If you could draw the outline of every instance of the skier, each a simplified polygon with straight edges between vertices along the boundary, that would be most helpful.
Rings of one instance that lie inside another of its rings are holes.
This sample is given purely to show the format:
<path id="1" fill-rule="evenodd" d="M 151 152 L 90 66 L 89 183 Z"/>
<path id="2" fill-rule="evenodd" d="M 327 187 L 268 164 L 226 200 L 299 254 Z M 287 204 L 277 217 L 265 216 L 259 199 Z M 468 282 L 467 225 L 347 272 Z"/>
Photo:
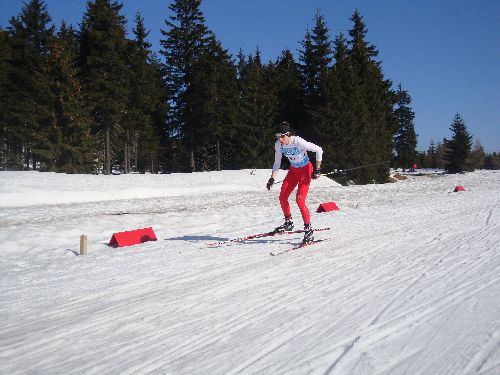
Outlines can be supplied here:
<path id="1" fill-rule="evenodd" d="M 287 174 L 283 182 L 279 198 L 280 204 L 284 214 L 285 220 L 284 224 L 276 228 L 275 232 L 280 233 L 293 230 L 294 227 L 290 207 L 288 200 L 291 193 L 298 184 L 296 197 L 296 201 L 301 213 L 304 225 L 304 234 L 303 243 L 307 244 L 314 241 L 313 230 L 311 226 L 309 209 L 306 205 L 306 199 L 311 181 L 320 177 L 321 170 L 320 169 L 323 151 L 321 147 L 309 142 L 298 136 L 294 136 L 294 131 L 288 122 L 284 121 L 278 125 L 278 132 L 276 133 L 275 152 L 275 160 L 273 166 L 271 177 L 266 184 L 269 191 L 275 182 L 275 177 L 280 168 L 282 155 L 284 155 L 290 160 L 290 166 Z M 316 153 L 316 166 L 314 169 L 308 158 L 307 151 L 311 151 Z"/>

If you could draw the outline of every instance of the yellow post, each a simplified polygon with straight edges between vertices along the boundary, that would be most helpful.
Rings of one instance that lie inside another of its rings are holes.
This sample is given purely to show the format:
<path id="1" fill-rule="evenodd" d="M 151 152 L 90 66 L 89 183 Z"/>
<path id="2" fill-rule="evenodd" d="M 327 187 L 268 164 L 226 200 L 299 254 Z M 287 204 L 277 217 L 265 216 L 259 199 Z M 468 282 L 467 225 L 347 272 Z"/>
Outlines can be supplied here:
<path id="1" fill-rule="evenodd" d="M 81 235 L 80 240 L 80 255 L 87 255 L 87 236 L 85 235 Z"/>

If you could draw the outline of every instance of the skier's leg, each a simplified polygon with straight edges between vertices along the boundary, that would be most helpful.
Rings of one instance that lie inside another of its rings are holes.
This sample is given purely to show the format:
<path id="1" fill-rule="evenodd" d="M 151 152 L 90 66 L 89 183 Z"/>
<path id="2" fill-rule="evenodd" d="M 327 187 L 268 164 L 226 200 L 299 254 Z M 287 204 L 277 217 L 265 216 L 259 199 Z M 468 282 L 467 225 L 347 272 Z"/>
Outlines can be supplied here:
<path id="1" fill-rule="evenodd" d="M 300 179 L 298 183 L 298 188 L 296 196 L 296 201 L 301 213 L 303 219 L 304 225 L 310 225 L 310 213 L 308 208 L 306 204 L 306 200 L 311 182 L 312 164 L 309 163 L 308 165 L 302 168 Z"/>
<path id="2" fill-rule="evenodd" d="M 279 198 L 280 203 L 285 219 L 291 218 L 291 211 L 290 206 L 288 200 L 291 193 L 297 185 L 298 181 L 294 173 L 289 170 L 289 171 L 282 185 Z"/>

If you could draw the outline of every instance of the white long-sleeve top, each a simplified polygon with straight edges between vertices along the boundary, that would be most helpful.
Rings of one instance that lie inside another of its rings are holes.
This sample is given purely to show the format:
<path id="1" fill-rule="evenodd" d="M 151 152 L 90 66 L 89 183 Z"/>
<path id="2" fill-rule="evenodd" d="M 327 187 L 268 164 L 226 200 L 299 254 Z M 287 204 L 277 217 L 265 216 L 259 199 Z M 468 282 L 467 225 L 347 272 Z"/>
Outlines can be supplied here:
<path id="1" fill-rule="evenodd" d="M 279 140 L 276 141 L 275 146 L 275 160 L 273 166 L 273 172 L 277 172 L 280 167 L 282 156 L 285 155 L 289 160 L 292 167 L 299 168 L 305 166 L 309 161 L 307 151 L 316 152 L 316 161 L 321 161 L 323 152 L 321 147 L 309 142 L 298 136 L 291 136 L 291 140 L 289 144 L 282 146 Z"/>

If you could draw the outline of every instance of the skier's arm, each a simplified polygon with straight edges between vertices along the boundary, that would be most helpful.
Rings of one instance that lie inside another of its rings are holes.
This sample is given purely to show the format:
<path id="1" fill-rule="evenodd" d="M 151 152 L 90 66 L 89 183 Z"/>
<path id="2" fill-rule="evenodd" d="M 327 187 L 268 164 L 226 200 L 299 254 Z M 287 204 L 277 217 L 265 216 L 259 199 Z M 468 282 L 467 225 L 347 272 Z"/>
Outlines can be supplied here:
<path id="1" fill-rule="evenodd" d="M 321 164 L 323 151 L 321 147 L 317 145 L 310 142 L 306 141 L 303 139 L 299 139 L 298 142 L 301 147 L 307 149 L 305 150 L 311 151 L 316 153 L 316 158 L 315 167 L 311 175 L 312 179 L 316 179 L 320 177 L 321 171 Z"/>
<path id="2" fill-rule="evenodd" d="M 274 179 L 278 172 L 281 164 L 281 160 L 282 156 L 281 148 L 278 141 L 275 144 L 275 160 L 274 162 L 272 171 L 271 176 L 266 185 L 267 189 L 270 190 L 273 185 L 275 180 Z"/>
<path id="3" fill-rule="evenodd" d="M 282 153 L 281 148 L 279 142 L 276 142 L 275 145 L 275 158 L 273 166 L 272 171 L 271 177 L 274 179 L 280 168 L 281 164 L 282 157 Z"/>
<path id="4" fill-rule="evenodd" d="M 318 169 L 320 168 L 322 159 L 323 151 L 321 147 L 313 143 L 307 141 L 301 138 L 297 142 L 299 146 L 308 150 L 308 151 L 315 152 L 316 156 L 316 166 Z"/>

